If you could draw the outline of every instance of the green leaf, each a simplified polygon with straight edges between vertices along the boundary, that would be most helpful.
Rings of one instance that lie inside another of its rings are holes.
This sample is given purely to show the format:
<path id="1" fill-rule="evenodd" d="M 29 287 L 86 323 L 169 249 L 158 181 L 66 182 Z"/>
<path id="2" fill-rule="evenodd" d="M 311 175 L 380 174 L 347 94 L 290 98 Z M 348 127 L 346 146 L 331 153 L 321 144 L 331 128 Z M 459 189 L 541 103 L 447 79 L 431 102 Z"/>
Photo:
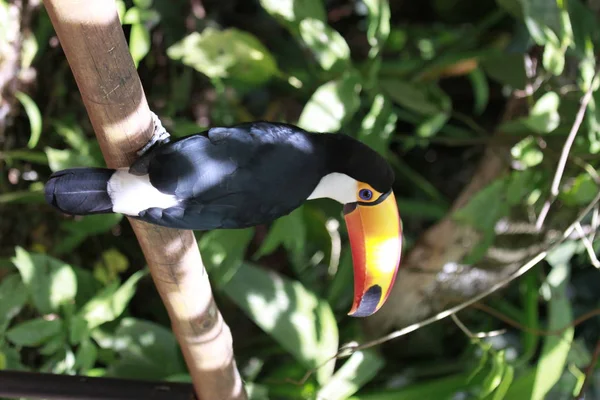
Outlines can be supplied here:
<path id="1" fill-rule="evenodd" d="M 129 43 L 129 47 L 132 58 L 137 69 L 141 60 L 147 55 L 150 50 L 151 46 L 151 38 L 150 31 L 145 24 L 141 23 L 134 23 L 131 27 Z"/>
<path id="2" fill-rule="evenodd" d="M 20 276 L 16 274 L 12 274 L 3 278 L 0 284 L 0 332 L 2 331 L 1 326 L 9 321 L 20 312 L 27 299 L 27 291 L 25 286 L 22 281 Z"/>
<path id="3" fill-rule="evenodd" d="M 43 191 L 33 190 L 28 191 L 20 191 L 3 194 L 0 194 L 0 204 L 26 204 L 45 203 Z"/>
<path id="4" fill-rule="evenodd" d="M 304 220 L 304 216 L 303 207 L 299 207 L 288 215 L 277 219 L 273 224 L 267 236 L 263 241 L 260 247 L 255 254 L 253 258 L 256 260 L 261 257 L 272 253 L 281 245 L 292 254 L 296 260 L 302 255 L 306 244 L 306 228 Z"/>
<path id="5" fill-rule="evenodd" d="M 348 68 L 350 56 L 350 50 L 345 40 L 342 35 L 321 20 L 308 18 L 301 21 L 299 28 L 302 39 L 309 48 L 323 69 L 327 71 L 334 69 L 339 71 Z"/>
<path id="6" fill-rule="evenodd" d="M 560 193 L 559 197 L 566 205 L 575 206 L 581 206 L 589 204 L 594 199 L 598 193 L 599 189 L 593 178 L 588 173 L 584 173 L 579 175 L 570 183 L 568 188 Z"/>
<path id="7" fill-rule="evenodd" d="M 506 367 L 505 353 L 504 351 L 500 351 L 495 354 L 491 357 L 492 362 L 492 366 L 490 371 L 485 378 L 481 386 L 481 391 L 479 394 L 479 398 L 483 398 L 489 395 L 497 389 L 502 382 Z"/>
<path id="8" fill-rule="evenodd" d="M 85 339 L 80 345 L 77 350 L 75 354 L 75 363 L 74 367 L 77 368 L 80 374 L 84 374 L 90 369 L 94 367 L 97 357 L 98 351 L 96 345 L 89 339 Z"/>
<path id="9" fill-rule="evenodd" d="M 400 389 L 396 389 L 380 390 L 358 395 L 350 398 L 349 400 L 400 400 L 451 399 L 459 391 L 466 391 L 480 383 L 476 381 L 469 383 L 467 382 L 468 374 L 460 374 L 438 379 L 431 379 L 421 383 L 412 384 Z"/>
<path id="10" fill-rule="evenodd" d="M 380 370 L 384 367 L 385 363 L 384 359 L 373 350 L 369 349 L 370 350 L 356 351 L 320 390 L 317 395 L 317 399 L 338 400 L 342 400 L 346 399 L 375 377 Z"/>
<path id="11" fill-rule="evenodd" d="M 261 5 L 267 12 L 281 21 L 298 25 L 302 20 L 308 18 L 316 19 L 325 22 L 326 20 L 326 12 L 322 0 L 260 0 Z"/>
<path id="12" fill-rule="evenodd" d="M 319 366 L 336 353 L 338 346 L 338 329 L 336 321 L 328 303 L 309 291 L 299 282 L 245 263 L 224 288 L 226 293 L 253 321 L 307 368 L 313 368 Z M 324 383 L 332 374 L 335 361 L 318 369 L 316 373 L 319 382 Z"/>
<path id="13" fill-rule="evenodd" d="M 44 150 L 46 155 L 50 169 L 54 172 L 69 168 L 78 167 L 99 167 L 100 165 L 96 159 L 91 155 L 67 149 L 63 150 L 56 149 L 46 146 Z"/>
<path id="14" fill-rule="evenodd" d="M 532 131 L 538 133 L 549 133 L 556 129 L 560 123 L 560 116 L 558 109 L 560 102 L 559 96 L 554 92 L 547 92 L 538 100 L 532 109 L 530 115 L 526 117 L 504 123 L 501 125 L 500 129 L 508 133 L 524 133 Z"/>
<path id="15" fill-rule="evenodd" d="M 574 336 L 574 328 L 569 326 L 572 322 L 572 312 L 567 291 L 570 269 L 569 262 L 575 251 L 577 245 L 573 242 L 565 242 L 547 256 L 548 263 L 552 265 L 552 270 L 548 275 L 542 291 L 549 303 L 548 314 L 548 325 L 546 330 L 553 331 L 568 327 L 561 334 L 546 336 L 542 347 L 537 366 L 531 368 L 517 378 L 506 394 L 507 399 L 525 398 L 535 400 L 545 399 L 547 394 L 558 381 L 563 373 Z"/>
<path id="16" fill-rule="evenodd" d="M 449 119 L 450 117 L 449 113 L 445 112 L 441 112 L 427 118 L 421 123 L 416 127 L 416 132 L 419 137 L 426 138 L 432 137 L 440 131 Z"/>
<path id="17" fill-rule="evenodd" d="M 48 164 L 48 159 L 45 153 L 37 151 L 23 150 L 10 150 L 12 151 L 1 152 L 0 157 L 8 162 L 12 162 L 14 160 L 20 160 L 39 164 L 46 165 Z"/>
<path id="18" fill-rule="evenodd" d="M 368 17 L 367 38 L 371 49 L 369 53 L 370 58 L 376 57 L 384 46 L 387 39 L 390 33 L 390 23 L 391 13 L 388 0 L 364 0 L 364 4 L 367 6 L 368 12 Z"/>
<path id="19" fill-rule="evenodd" d="M 464 262 L 469 263 L 474 262 L 482 257 L 493 242 L 495 235 L 495 226 L 497 221 L 509 213 L 509 205 L 505 198 L 506 182 L 500 178 L 475 194 L 468 203 L 453 214 L 453 218 L 460 223 L 465 223 L 472 226 L 479 231 L 482 235 L 481 239 Z"/>
<path id="20" fill-rule="evenodd" d="M 6 332 L 6 336 L 10 341 L 19 346 L 25 346 L 32 347 L 41 345 L 52 337 L 59 334 L 63 327 L 63 323 L 61 319 L 57 318 L 49 320 L 42 318 L 36 318 L 19 324 L 10 329 Z"/>
<path id="21" fill-rule="evenodd" d="M 42 116 L 38 107 L 36 103 L 26 94 L 22 92 L 18 91 L 15 94 L 15 96 L 20 102 L 24 108 L 27 115 L 29 119 L 30 127 L 31 131 L 30 138 L 27 145 L 30 149 L 34 148 L 38 143 L 41 136 L 42 128 Z"/>
<path id="22" fill-rule="evenodd" d="M 84 305 L 78 314 L 82 318 L 88 322 L 88 329 L 92 329 L 103 324 L 114 320 L 122 314 L 135 292 L 139 280 L 147 274 L 147 271 L 142 270 L 135 273 L 121 286 L 116 282 L 105 288 L 98 294 Z"/>
<path id="23" fill-rule="evenodd" d="M 530 136 L 520 141 L 512 147 L 511 154 L 514 159 L 520 161 L 520 166 L 529 168 L 540 164 L 543 160 L 543 154 L 538 145 L 536 141 L 533 137 Z"/>
<path id="24" fill-rule="evenodd" d="M 215 230 L 205 233 L 199 241 L 200 250 L 208 272 L 209 272 L 213 285 L 220 288 L 227 283 L 240 267 L 243 261 L 248 246 L 254 235 L 254 228 L 247 229 Z"/>
<path id="25" fill-rule="evenodd" d="M 380 88 L 396 102 L 405 108 L 421 115 L 434 115 L 443 112 L 448 112 L 451 108 L 451 102 L 449 97 L 434 84 L 426 84 L 407 82 L 396 79 L 382 79 L 380 82 Z"/>
<path id="26" fill-rule="evenodd" d="M 57 310 L 62 305 L 73 301 L 77 291 L 77 280 L 73 268 L 69 265 L 61 261 L 43 254 L 33 253 L 28 252 L 20 247 L 16 247 L 16 255 L 12 260 L 14 264 L 18 269 L 36 308 L 43 314 L 48 314 Z"/>
<path id="27" fill-rule="evenodd" d="M 160 380 L 175 375 L 185 373 L 186 369 L 183 363 L 176 338 L 170 330 L 153 322 L 130 318 L 124 318 L 120 323 L 114 334 L 114 349 L 119 355 L 119 360 L 109 367 L 107 375 L 123 378 L 151 380 Z"/>
<path id="28" fill-rule="evenodd" d="M 482 114 L 485 110 L 489 101 L 489 85 L 486 76 L 481 68 L 476 68 L 470 72 L 468 76 L 470 81 L 473 88 L 474 97 L 475 101 L 474 108 L 474 113 L 478 114 L 478 115 Z"/>
<path id="29" fill-rule="evenodd" d="M 514 367 L 508 364 L 506 364 L 502 378 L 500 383 L 493 394 L 492 400 L 500 400 L 504 399 L 513 381 L 514 377 Z"/>
<path id="30" fill-rule="evenodd" d="M 529 33 L 538 45 L 542 46 L 549 42 L 556 44 L 560 43 L 566 33 L 563 24 L 563 18 L 557 1 L 537 0 L 520 0 L 523 7 L 523 13 Z"/>
<path id="31" fill-rule="evenodd" d="M 55 245 L 54 252 L 59 255 L 69 252 L 81 244 L 86 238 L 104 233 L 109 231 L 123 219 L 123 214 L 100 214 L 84 216 L 80 218 L 67 220 L 61 223 L 61 231 L 65 232 L 62 237 L 60 242 Z"/>
<path id="32" fill-rule="evenodd" d="M 360 90 L 360 84 L 354 77 L 348 76 L 348 77 L 326 83 L 319 87 L 313 94 L 305 106 L 299 118 L 298 125 L 304 129 L 316 132 L 335 132 L 339 130 L 346 121 L 353 116 L 360 104 L 360 100 L 358 94 Z"/>
<path id="33" fill-rule="evenodd" d="M 554 75 L 557 76 L 561 75 L 564 69 L 565 65 L 565 49 L 558 47 L 551 43 L 547 43 L 544 49 L 543 58 L 543 65 L 545 69 Z"/>
<path id="34" fill-rule="evenodd" d="M 507 85 L 515 89 L 524 89 L 527 82 L 527 78 L 523 54 L 513 53 L 500 52 L 486 57 L 481 60 L 480 65 L 488 76 L 492 79 L 502 84 Z"/>
<path id="35" fill-rule="evenodd" d="M 201 33 L 194 32 L 167 49 L 167 54 L 172 59 L 178 60 L 211 78 L 231 78 L 247 84 L 261 85 L 279 72 L 274 58 L 258 39 L 249 33 L 233 28 L 220 31 L 213 28 L 207 28 Z"/>
<path id="36" fill-rule="evenodd" d="M 94 264 L 93 274 L 96 279 L 106 285 L 115 281 L 118 279 L 119 274 L 127 270 L 129 266 L 129 261 L 124 255 L 115 248 L 112 248 L 102 252 L 101 259 Z"/>
<path id="37" fill-rule="evenodd" d="M 389 100 L 382 94 L 377 94 L 374 99 L 370 109 L 368 113 L 361 122 L 361 126 L 357 136 L 358 139 L 376 151 L 383 155 L 387 154 L 389 145 L 392 139 L 392 135 L 395 130 L 398 117 L 393 111 L 393 106 Z"/>

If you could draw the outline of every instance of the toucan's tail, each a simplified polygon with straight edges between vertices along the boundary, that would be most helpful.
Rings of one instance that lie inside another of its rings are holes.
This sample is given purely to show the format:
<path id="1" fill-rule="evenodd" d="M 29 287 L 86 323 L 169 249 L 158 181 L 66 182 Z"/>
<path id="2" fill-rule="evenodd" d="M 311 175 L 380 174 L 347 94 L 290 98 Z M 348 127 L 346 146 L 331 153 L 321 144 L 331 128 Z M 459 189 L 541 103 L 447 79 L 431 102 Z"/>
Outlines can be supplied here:
<path id="1" fill-rule="evenodd" d="M 73 215 L 82 215 L 104 213 L 109 213 L 113 212 L 113 205 L 107 190 L 107 183 L 116 170 L 101 168 L 73 168 L 60 171 L 52 174 L 45 186 L 45 197 L 47 202 L 62 212 Z"/>

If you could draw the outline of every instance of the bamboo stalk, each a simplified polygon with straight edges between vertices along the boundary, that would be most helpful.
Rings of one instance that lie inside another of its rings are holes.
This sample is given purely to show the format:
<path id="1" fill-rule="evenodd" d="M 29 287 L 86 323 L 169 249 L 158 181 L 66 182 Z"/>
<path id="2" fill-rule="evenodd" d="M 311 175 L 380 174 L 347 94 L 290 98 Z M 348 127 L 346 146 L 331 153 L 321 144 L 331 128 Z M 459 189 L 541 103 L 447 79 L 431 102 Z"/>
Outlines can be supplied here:
<path id="1" fill-rule="evenodd" d="M 136 380 L 64 375 L 18 371 L 5 371 L 0 371 L 0 397 L 11 398 L 20 398 L 52 400 L 149 400 L 195 400 L 193 386 L 187 383 L 146 381 Z"/>
<path id="2" fill-rule="evenodd" d="M 107 164 L 110 168 L 127 167 L 135 160 L 135 154 L 151 137 L 153 127 L 150 112 L 141 83 L 128 49 L 114 1 L 100 0 L 43 0 L 75 78 Z M 210 283 L 192 232 L 164 228 L 130 219 L 132 225 L 148 264 L 154 282 L 169 314 L 174 332 L 182 349 L 198 398 L 202 400 L 247 398 L 234 358 L 231 333 L 213 299 Z"/>

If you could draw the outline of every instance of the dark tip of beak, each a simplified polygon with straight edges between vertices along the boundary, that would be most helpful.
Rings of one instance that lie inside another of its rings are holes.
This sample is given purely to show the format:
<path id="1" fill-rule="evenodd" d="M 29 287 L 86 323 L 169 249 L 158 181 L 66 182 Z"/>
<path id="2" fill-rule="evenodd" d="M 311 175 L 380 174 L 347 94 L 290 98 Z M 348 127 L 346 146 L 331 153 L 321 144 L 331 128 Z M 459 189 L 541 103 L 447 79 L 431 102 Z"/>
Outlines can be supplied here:
<path id="1" fill-rule="evenodd" d="M 378 285 L 373 285 L 365 292 L 357 309 L 351 316 L 354 317 L 366 317 L 372 315 L 376 310 L 382 295 L 382 288 Z"/>
<path id="2" fill-rule="evenodd" d="M 358 203 L 356 202 L 351 202 L 353 203 L 348 203 L 343 206 L 343 214 L 346 215 L 350 213 L 356 209 L 358 205 Z"/>

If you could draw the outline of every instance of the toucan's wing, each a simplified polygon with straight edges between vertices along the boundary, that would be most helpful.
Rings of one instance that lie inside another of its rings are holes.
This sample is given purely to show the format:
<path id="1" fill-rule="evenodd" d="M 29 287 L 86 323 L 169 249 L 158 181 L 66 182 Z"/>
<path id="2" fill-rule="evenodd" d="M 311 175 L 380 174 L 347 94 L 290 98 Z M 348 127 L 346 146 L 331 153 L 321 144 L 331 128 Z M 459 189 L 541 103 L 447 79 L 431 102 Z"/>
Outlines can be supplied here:
<path id="1" fill-rule="evenodd" d="M 186 229 L 238 228 L 268 222 L 297 208 L 309 195 L 322 175 L 322 156 L 305 132 L 292 129 L 287 126 L 265 123 L 252 123 L 229 128 L 212 128 L 207 134 L 195 135 L 162 146 L 152 152 L 150 159 L 145 161 L 151 184 L 163 193 L 174 195 L 181 201 L 180 205 L 167 209 L 150 209 L 140 215 L 143 219 L 159 224 Z"/>

